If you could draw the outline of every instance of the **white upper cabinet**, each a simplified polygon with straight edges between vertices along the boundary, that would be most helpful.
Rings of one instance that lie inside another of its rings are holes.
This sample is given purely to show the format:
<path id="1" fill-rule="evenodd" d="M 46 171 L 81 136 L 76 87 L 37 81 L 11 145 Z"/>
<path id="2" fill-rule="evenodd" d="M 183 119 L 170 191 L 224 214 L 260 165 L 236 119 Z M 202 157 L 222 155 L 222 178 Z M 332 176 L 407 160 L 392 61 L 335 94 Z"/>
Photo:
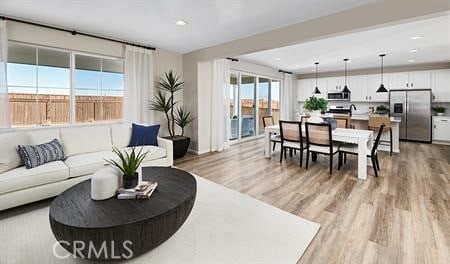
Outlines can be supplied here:
<path id="1" fill-rule="evenodd" d="M 390 73 L 390 83 L 384 81 L 384 85 L 387 87 L 389 86 L 390 89 L 408 89 L 410 85 L 409 77 L 409 73 L 407 72 L 397 72 L 395 73 Z"/>
<path id="2" fill-rule="evenodd" d="M 329 89 L 328 88 L 328 78 L 321 78 L 317 80 L 317 86 L 321 94 L 315 94 L 316 97 L 321 98 L 327 99 L 327 93 Z M 316 80 L 314 79 L 312 79 L 312 84 L 313 82 L 312 88 L 313 91 L 316 86 Z"/>
<path id="3" fill-rule="evenodd" d="M 450 102 L 450 69 L 445 69 L 441 70 L 436 70 L 432 72 L 432 85 L 431 85 L 433 97 L 433 101 L 436 102 Z"/>
<path id="4" fill-rule="evenodd" d="M 340 76 L 338 77 L 332 77 L 326 78 L 327 80 L 327 89 L 328 91 L 339 90 L 343 89 L 345 84 L 345 78 L 344 76 Z"/>
<path id="5" fill-rule="evenodd" d="M 409 88 L 412 89 L 430 89 L 431 87 L 431 80 L 432 80 L 430 71 L 415 71 L 409 73 Z"/>
<path id="6" fill-rule="evenodd" d="M 431 86 L 431 71 L 415 71 L 413 72 L 404 72 L 390 73 L 390 88 L 393 89 L 429 89 Z"/>
<path id="7" fill-rule="evenodd" d="M 362 102 L 368 100 L 366 99 L 367 93 L 367 76 L 365 75 L 359 75 L 355 76 L 349 76 L 347 80 L 348 82 L 348 86 L 351 92 L 351 101 L 354 102 Z"/>
<path id="8" fill-rule="evenodd" d="M 402 72 L 388 73 L 383 75 L 383 82 L 387 90 L 398 89 L 433 89 L 433 102 L 450 102 L 450 69 L 445 69 L 441 70 L 425 71 Z M 348 76 L 346 81 L 351 92 L 351 102 L 388 102 L 389 98 L 389 93 L 375 93 L 381 83 L 381 74 L 371 74 L 365 75 Z M 336 77 L 319 78 L 317 85 L 322 94 L 314 96 L 321 98 L 327 98 L 328 91 L 334 91 L 343 89 L 345 82 L 345 76 Z M 298 101 L 304 101 L 311 96 L 316 84 L 316 79 L 302 79 L 298 81 Z"/>
<path id="9" fill-rule="evenodd" d="M 313 88 L 312 79 L 300 79 L 298 80 L 297 81 L 297 100 L 302 102 L 312 95 Z"/>
<path id="10" fill-rule="evenodd" d="M 381 74 L 369 74 L 371 75 L 367 75 L 367 101 L 372 102 L 388 102 L 389 98 L 389 92 L 379 93 L 376 92 L 379 87 L 380 87 L 381 83 Z M 383 77 L 383 83 L 386 89 L 389 91 L 392 87 L 390 87 L 391 78 L 391 74 L 384 74 Z"/>

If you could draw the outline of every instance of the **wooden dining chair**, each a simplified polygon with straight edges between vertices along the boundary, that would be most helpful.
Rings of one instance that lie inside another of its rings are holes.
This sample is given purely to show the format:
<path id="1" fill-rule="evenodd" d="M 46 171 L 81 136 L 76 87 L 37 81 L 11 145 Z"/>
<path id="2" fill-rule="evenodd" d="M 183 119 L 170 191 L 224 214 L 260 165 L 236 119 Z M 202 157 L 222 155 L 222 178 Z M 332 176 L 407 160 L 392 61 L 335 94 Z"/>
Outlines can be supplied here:
<path id="1" fill-rule="evenodd" d="M 337 123 L 337 128 L 350 128 L 350 122 L 351 120 L 349 116 L 335 116 L 337 115 L 333 116 L 333 119 L 335 119 Z"/>
<path id="2" fill-rule="evenodd" d="M 284 154 L 286 160 L 286 150 L 293 151 L 299 150 L 300 154 L 300 167 L 302 167 L 303 157 L 303 152 L 306 148 L 303 141 L 302 133 L 301 122 L 297 121 L 283 121 L 279 121 L 280 128 L 281 144 L 280 163 L 282 163 L 283 155 Z"/>
<path id="3" fill-rule="evenodd" d="M 379 145 L 389 146 L 390 148 L 390 156 L 392 156 L 393 150 L 393 135 L 392 130 L 391 121 L 389 116 L 369 116 L 368 127 L 369 130 L 373 130 L 374 132 L 378 131 L 382 124 L 383 126 L 384 124 L 384 129 L 389 129 L 389 137 L 390 137 L 389 141 L 380 139 Z"/>
<path id="4" fill-rule="evenodd" d="M 378 145 L 379 145 L 382 133 L 383 133 L 384 125 L 382 124 L 379 128 L 376 138 L 372 147 L 372 149 L 368 149 L 367 152 L 367 157 L 371 159 L 372 163 L 372 168 L 373 166 L 375 176 L 378 177 L 378 171 L 380 171 L 380 168 L 379 161 L 377 153 Z M 343 144 L 339 149 L 339 168 L 341 168 L 343 159 L 342 155 L 348 154 L 357 155 L 358 155 L 358 146 L 355 144 Z M 344 159 L 344 165 L 346 160 L 347 159 Z"/>
<path id="5" fill-rule="evenodd" d="M 329 165 L 330 169 L 329 173 L 332 174 L 333 159 L 334 155 L 338 153 L 339 149 L 339 144 L 333 143 L 332 136 L 332 129 L 330 124 L 324 123 L 319 124 L 306 122 L 305 124 L 306 132 L 307 145 L 306 164 L 306 169 L 308 169 L 309 159 L 309 153 L 323 154 L 329 156 Z"/>
<path id="6" fill-rule="evenodd" d="M 262 119 L 264 128 L 266 128 L 266 126 L 270 126 L 274 125 L 274 121 L 273 116 L 263 116 Z M 273 151 L 274 151 L 276 147 L 276 143 L 281 143 L 281 139 L 280 135 L 276 134 L 273 134 L 270 139 L 273 144 Z"/>

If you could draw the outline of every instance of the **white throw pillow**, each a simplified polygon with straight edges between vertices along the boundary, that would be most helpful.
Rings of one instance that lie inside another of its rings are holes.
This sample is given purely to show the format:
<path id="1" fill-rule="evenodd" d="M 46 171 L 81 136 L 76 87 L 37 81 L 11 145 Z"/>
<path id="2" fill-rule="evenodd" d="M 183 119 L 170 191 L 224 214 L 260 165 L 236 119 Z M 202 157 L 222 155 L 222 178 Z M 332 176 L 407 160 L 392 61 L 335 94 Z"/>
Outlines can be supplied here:
<path id="1" fill-rule="evenodd" d="M 27 132 L 29 139 L 31 145 L 36 145 L 46 143 L 52 141 L 53 139 L 57 139 L 61 142 L 60 134 L 60 130 L 56 128 L 52 128 L 50 129 L 46 129 L 34 130 Z"/>
<path id="2" fill-rule="evenodd" d="M 19 144 L 29 144 L 28 137 L 25 132 L 14 132 L 10 133 L 0 133 L 0 173 L 2 173 L 18 167 L 24 164 L 19 155 L 17 148 Z"/>
<path id="3" fill-rule="evenodd" d="M 64 152 L 66 157 L 78 154 L 100 151 L 108 150 L 112 150 L 111 135 L 110 126 L 83 126 L 81 127 L 61 128 L 60 133 Z"/>
<path id="4" fill-rule="evenodd" d="M 130 126 L 123 124 L 112 124 L 111 127 L 112 142 L 113 146 L 119 148 L 123 148 L 128 147 L 131 137 L 132 130 Z"/>

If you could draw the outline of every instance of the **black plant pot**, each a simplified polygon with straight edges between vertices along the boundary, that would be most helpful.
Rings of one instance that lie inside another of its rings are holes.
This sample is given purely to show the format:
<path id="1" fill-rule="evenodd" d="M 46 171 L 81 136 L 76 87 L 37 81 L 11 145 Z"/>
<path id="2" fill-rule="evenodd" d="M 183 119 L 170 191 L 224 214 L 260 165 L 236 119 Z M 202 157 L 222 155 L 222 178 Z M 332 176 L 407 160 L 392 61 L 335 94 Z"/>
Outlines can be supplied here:
<path id="1" fill-rule="evenodd" d="M 136 187 L 138 184 L 138 174 L 136 171 L 135 174 L 133 176 L 123 175 L 123 188 L 128 189 L 130 189 Z"/>
<path id="2" fill-rule="evenodd" d="M 189 147 L 190 143 L 190 139 L 189 137 L 181 136 L 177 136 L 173 137 L 164 137 L 167 139 L 171 140 L 173 143 L 173 157 L 174 159 L 178 159 L 184 157 Z"/>

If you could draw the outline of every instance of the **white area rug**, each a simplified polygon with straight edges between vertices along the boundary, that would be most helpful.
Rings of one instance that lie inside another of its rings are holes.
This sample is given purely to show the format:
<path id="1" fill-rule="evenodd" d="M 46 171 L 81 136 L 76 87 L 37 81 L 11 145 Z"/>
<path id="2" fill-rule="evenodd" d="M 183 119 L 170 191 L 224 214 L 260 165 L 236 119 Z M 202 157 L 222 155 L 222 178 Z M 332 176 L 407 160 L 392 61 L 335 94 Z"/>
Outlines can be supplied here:
<path id="1" fill-rule="evenodd" d="M 300 258 L 320 228 L 319 224 L 311 222 L 199 177 L 197 177 L 198 188 L 196 201 L 190 216 L 181 228 L 168 240 L 158 247 L 145 254 L 130 260 L 126 263 L 296 263 Z M 48 217 L 49 203 L 44 202 L 18 208 L 0 214 L 0 263 L 87 263 L 87 261 L 75 258 L 59 259 L 53 256 L 53 246 L 56 241 L 50 229 Z M 57 251 L 64 255 L 64 250 L 57 244 Z"/>

